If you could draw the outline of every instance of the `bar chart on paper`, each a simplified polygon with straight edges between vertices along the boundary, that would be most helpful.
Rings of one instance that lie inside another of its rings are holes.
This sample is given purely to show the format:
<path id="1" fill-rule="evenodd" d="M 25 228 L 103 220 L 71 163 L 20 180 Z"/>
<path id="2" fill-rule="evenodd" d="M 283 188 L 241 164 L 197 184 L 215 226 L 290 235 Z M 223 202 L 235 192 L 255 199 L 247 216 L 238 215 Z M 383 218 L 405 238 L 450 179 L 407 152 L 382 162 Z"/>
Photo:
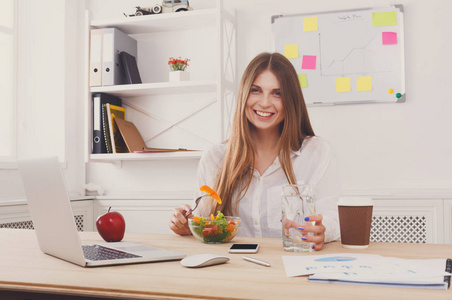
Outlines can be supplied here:
<path id="1" fill-rule="evenodd" d="M 406 97 L 405 92 L 403 9 L 401 5 L 373 8 L 344 11 L 315 13 L 302 15 L 281 15 L 272 17 L 273 42 L 274 51 L 281 53 L 292 62 L 298 75 L 305 99 L 308 104 L 340 104 L 386 102 L 404 102 Z"/>

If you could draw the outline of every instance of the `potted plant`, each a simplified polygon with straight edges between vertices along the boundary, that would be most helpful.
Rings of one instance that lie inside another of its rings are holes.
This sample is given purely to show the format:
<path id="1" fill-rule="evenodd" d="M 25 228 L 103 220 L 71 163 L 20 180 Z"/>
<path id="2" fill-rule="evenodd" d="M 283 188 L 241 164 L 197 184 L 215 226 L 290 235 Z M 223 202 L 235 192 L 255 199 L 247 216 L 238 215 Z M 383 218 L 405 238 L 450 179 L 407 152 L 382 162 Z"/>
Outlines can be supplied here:
<path id="1" fill-rule="evenodd" d="M 181 57 L 176 58 L 170 57 L 168 63 L 170 70 L 169 77 L 169 81 L 180 81 L 189 80 L 189 72 L 185 69 L 190 65 L 187 63 L 191 60 L 187 58 L 181 60 Z"/>

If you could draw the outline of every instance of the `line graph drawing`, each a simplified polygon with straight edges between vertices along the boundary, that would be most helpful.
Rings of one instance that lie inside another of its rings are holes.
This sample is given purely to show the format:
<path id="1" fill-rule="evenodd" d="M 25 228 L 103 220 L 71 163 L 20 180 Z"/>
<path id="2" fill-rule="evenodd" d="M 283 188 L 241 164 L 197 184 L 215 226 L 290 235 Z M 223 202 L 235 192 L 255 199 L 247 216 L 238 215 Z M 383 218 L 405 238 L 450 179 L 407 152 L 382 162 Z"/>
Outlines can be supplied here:
<path id="1" fill-rule="evenodd" d="M 373 49 L 375 48 L 372 44 L 376 42 L 379 35 L 375 35 L 369 39 L 363 46 L 357 46 L 351 47 L 347 53 L 340 58 L 329 59 L 322 59 L 322 36 L 319 32 L 318 37 L 319 41 L 320 73 L 321 76 L 341 76 L 350 75 L 367 74 L 389 72 L 391 71 L 385 67 L 384 63 L 378 62 L 379 60 Z M 323 62 L 327 60 L 326 63 Z"/>
<path id="2" fill-rule="evenodd" d="M 301 14 L 272 16 L 273 48 L 276 52 L 285 53 L 285 45 L 298 45 L 298 56 L 289 58 L 299 76 L 303 75 L 305 82 L 302 88 L 304 97 L 308 105 L 390 102 L 397 103 L 405 102 L 404 24 L 404 13 L 402 5 L 391 5 L 381 7 Z M 316 31 L 303 31 L 304 18 L 316 17 L 318 27 Z M 308 56 L 316 56 L 316 69 L 304 68 L 304 59 Z M 392 43 L 385 42 L 385 38 L 389 32 L 398 38 Z M 386 16 L 382 22 L 374 22 L 375 16 Z"/>

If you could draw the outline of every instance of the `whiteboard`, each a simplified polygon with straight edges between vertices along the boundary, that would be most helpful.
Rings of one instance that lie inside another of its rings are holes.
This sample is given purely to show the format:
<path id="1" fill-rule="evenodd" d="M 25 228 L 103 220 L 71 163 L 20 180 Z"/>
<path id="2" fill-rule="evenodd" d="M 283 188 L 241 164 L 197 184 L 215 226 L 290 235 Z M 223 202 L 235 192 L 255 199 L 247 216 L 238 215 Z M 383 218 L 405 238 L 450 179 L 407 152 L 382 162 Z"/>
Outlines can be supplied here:
<path id="1" fill-rule="evenodd" d="M 405 86 L 404 55 L 403 5 L 392 5 L 386 7 L 292 15 L 282 15 L 272 16 L 273 50 L 286 56 L 294 66 L 299 78 L 305 100 L 307 105 L 336 104 L 345 104 L 387 102 L 400 103 L 406 101 Z"/>

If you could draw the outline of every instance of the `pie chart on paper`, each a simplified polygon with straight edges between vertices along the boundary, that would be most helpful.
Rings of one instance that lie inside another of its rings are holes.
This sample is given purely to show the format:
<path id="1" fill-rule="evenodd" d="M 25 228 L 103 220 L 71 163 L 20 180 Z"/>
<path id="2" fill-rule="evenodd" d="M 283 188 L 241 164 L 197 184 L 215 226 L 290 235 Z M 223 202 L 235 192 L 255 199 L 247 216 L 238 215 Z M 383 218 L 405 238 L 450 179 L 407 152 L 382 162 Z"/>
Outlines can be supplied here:
<path id="1" fill-rule="evenodd" d="M 320 262 L 332 262 L 353 261 L 357 259 L 353 257 L 336 256 L 334 257 L 327 257 L 316 259 L 315 260 L 315 261 Z"/>

